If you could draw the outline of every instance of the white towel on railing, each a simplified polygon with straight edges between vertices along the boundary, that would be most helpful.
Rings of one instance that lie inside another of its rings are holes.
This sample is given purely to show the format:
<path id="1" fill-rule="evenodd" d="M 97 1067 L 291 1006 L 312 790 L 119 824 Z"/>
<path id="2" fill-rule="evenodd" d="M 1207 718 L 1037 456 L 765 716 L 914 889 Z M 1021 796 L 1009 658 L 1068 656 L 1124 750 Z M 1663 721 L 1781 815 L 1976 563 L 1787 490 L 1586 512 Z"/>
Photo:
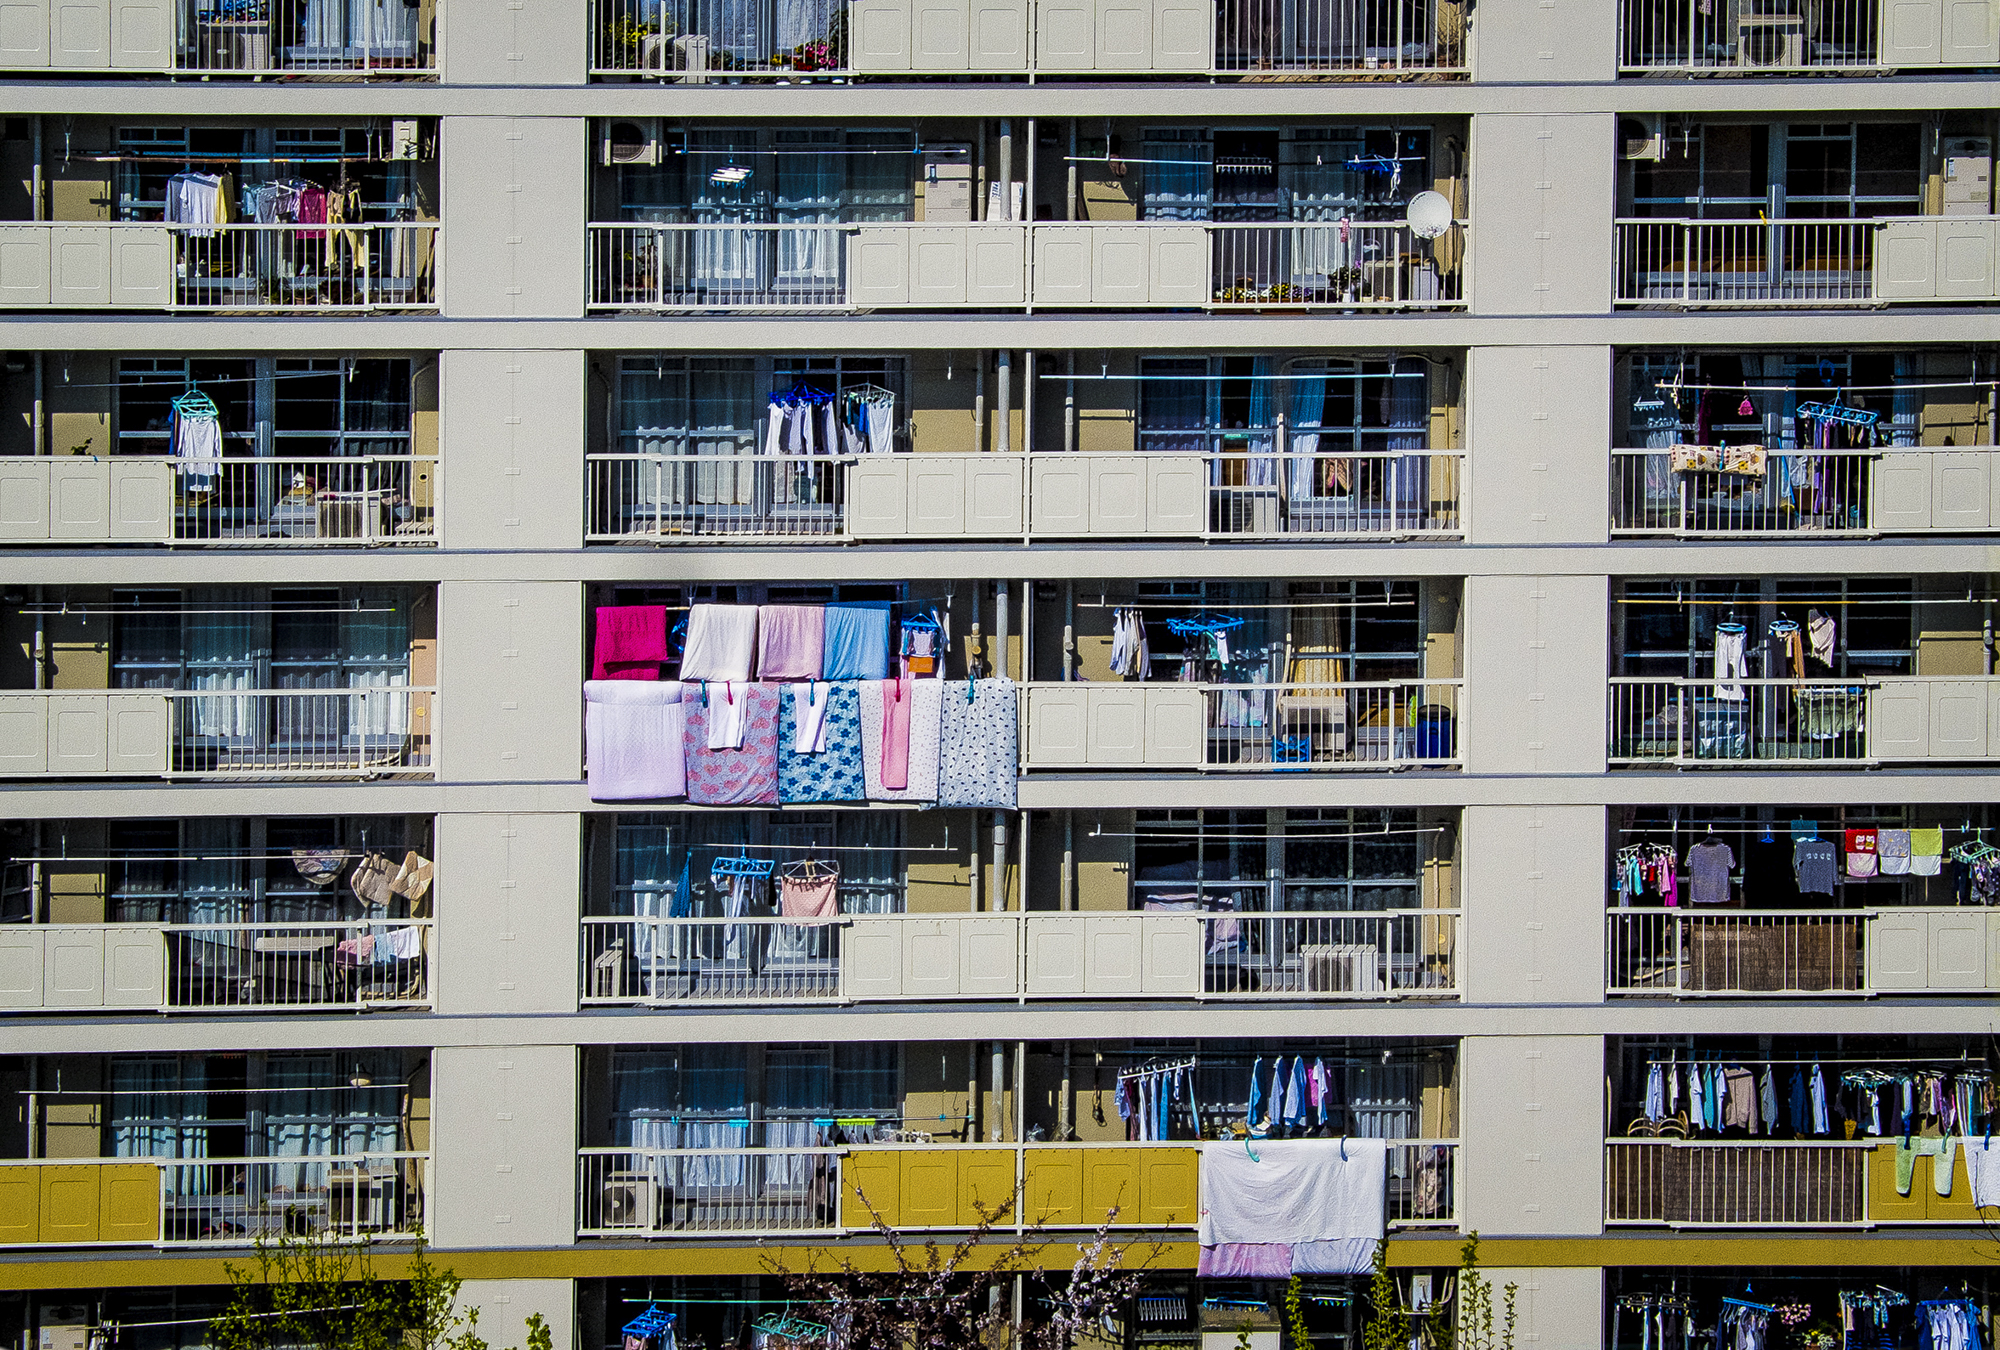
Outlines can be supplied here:
<path id="1" fill-rule="evenodd" d="M 685 710 L 680 701 L 684 687 L 678 682 L 588 681 L 583 685 L 586 702 L 587 781 L 590 798 L 601 801 L 652 799 L 685 795 Z"/>
<path id="2" fill-rule="evenodd" d="M 1199 1240 L 1203 1246 L 1247 1242 L 1292 1244 L 1295 1273 L 1359 1273 L 1369 1270 L 1375 1246 L 1385 1233 L 1387 1144 L 1383 1139 L 1347 1139 L 1219 1141 L 1203 1145 L 1199 1175 Z"/>
<path id="3" fill-rule="evenodd" d="M 729 681 L 743 682 L 751 679 L 758 621 L 758 607 L 753 605 L 696 604 L 691 607 L 680 672 L 682 680 Z"/>
<path id="4" fill-rule="evenodd" d="M 1990 1135 L 1976 1139 L 1967 1137 L 1962 1140 L 1973 1205 L 1981 1209 L 2000 1205 L 2000 1148 L 1992 1147 Z"/>

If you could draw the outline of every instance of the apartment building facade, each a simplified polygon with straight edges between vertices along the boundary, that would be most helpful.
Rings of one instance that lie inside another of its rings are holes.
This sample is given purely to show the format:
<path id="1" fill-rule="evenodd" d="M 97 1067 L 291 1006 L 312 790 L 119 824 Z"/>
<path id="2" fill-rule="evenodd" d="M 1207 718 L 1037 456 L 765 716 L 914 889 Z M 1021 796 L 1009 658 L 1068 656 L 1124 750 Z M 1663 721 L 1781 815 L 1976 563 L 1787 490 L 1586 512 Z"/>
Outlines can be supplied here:
<path id="1" fill-rule="evenodd" d="M 1106 1217 L 1148 1253 L 1148 1288 L 1107 1345 L 1276 1344 L 1278 1280 L 1196 1277 L 1201 1143 L 1266 1131 L 1274 1063 L 1326 1084 L 1280 1133 L 1384 1141 L 1388 1256 L 1406 1300 L 1440 1297 L 1468 1232 L 1537 1345 L 1650 1350 L 1780 1306 L 1900 1337 L 1922 1304 L 1965 1303 L 1990 1337 L 1997 1298 L 1970 1150 L 1994 1113 L 2000 939 L 1993 535 L 2000 530 L 2000 228 L 1991 186 L 2000 13 L 1993 0 L 1172 0 L 915 5 L 895 0 L 62 1 L 0 9 L 0 905 L 0 1332 L 22 1346 L 201 1346 L 230 1261 L 277 1232 L 435 1245 L 500 1346 L 540 1311 L 565 1349 L 606 1350 L 648 1308 L 675 1314 L 679 1345 L 804 1344 L 777 1271 L 816 1252 L 879 1262 L 872 1214 L 913 1235 L 962 1234 L 994 1202 L 1064 1245 Z M 632 749 L 665 722 L 716 718 L 686 628 L 728 606 L 866 614 L 945 698 L 1003 711 L 977 751 L 1007 787 L 973 798 L 892 783 L 691 795 Z M 1306 1281 L 1313 1346 L 1359 1347 L 1366 1279 Z M 597 692 L 624 614 L 663 613 L 668 637 L 628 696 Z M 808 923 L 768 893 L 833 895 Z"/>

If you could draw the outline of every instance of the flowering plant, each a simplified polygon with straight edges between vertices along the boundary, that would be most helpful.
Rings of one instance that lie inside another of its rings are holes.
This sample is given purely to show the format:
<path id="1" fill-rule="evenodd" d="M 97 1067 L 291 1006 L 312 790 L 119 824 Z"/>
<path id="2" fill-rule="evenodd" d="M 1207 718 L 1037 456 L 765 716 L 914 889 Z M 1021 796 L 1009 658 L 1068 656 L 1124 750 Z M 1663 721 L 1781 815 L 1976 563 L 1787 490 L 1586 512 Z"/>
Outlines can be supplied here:
<path id="1" fill-rule="evenodd" d="M 1778 1321 L 1786 1327 L 1797 1327 L 1806 1323 L 1812 1317 L 1812 1305 L 1806 1302 L 1793 1302 L 1775 1305 L 1773 1312 Z"/>

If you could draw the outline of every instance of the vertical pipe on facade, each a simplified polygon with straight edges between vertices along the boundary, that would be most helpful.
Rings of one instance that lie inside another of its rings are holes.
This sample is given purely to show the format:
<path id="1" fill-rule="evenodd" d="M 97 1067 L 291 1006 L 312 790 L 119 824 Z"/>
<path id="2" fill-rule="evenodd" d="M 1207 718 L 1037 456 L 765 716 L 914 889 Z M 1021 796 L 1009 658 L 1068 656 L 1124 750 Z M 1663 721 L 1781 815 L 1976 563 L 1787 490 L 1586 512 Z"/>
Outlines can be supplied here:
<path id="1" fill-rule="evenodd" d="M 1073 222 L 1077 219 L 1079 184 L 1077 157 L 1078 153 L 1078 132 L 1077 121 L 1073 116 L 1069 121 L 1068 133 L 1068 161 L 1066 183 L 1065 220 Z"/>
<path id="2" fill-rule="evenodd" d="M 996 380 L 994 448 L 1001 453 L 1011 452 L 1011 418 L 1013 362 L 1011 349 L 1002 349 L 996 353 Z"/>
<path id="3" fill-rule="evenodd" d="M 31 153 L 32 159 L 31 182 L 31 220 L 37 222 L 45 220 L 43 155 L 44 143 L 44 126 L 42 116 L 36 115 L 31 120 Z"/>
<path id="4" fill-rule="evenodd" d="M 1064 403 L 1064 436 L 1063 449 L 1065 453 L 1073 453 L 1077 447 L 1077 410 L 1074 377 L 1076 373 L 1076 360 L 1073 348 L 1067 355 Z"/>
<path id="5" fill-rule="evenodd" d="M 995 1040 L 990 1043 L 990 1087 L 991 1105 L 988 1134 L 990 1142 L 1003 1142 L 1006 1118 L 1004 1108 L 1006 1079 L 1005 1074 L 1006 1049 L 1004 1041 Z"/>
<path id="6" fill-rule="evenodd" d="M 1058 1104 L 1058 1124 L 1057 1139 L 1064 1142 L 1073 1136 L 1073 1106 L 1072 1047 L 1069 1041 L 1064 1040 L 1062 1054 L 1062 1073 Z"/>
<path id="7" fill-rule="evenodd" d="M 1993 611 L 1993 602 L 1989 599 L 1983 603 L 1982 634 L 1983 673 L 1990 676 L 1995 671 L 1995 645 Z"/>
<path id="8" fill-rule="evenodd" d="M 981 352 L 978 359 L 975 378 L 974 419 L 973 447 L 975 451 L 985 451 L 988 447 L 987 437 L 986 398 L 986 354 Z"/>
<path id="9" fill-rule="evenodd" d="M 33 354 L 32 361 L 33 404 L 31 433 L 32 441 L 32 453 L 37 456 L 51 453 L 51 448 L 47 446 L 46 385 L 46 367 L 45 354 L 38 350 Z"/>
<path id="10" fill-rule="evenodd" d="M 1015 220 L 1013 201 L 1013 178 L 1014 166 L 1011 119 L 1003 118 L 1000 122 L 998 153 L 998 180 L 1000 184 L 1001 210 L 1001 220 L 1011 221 Z"/>

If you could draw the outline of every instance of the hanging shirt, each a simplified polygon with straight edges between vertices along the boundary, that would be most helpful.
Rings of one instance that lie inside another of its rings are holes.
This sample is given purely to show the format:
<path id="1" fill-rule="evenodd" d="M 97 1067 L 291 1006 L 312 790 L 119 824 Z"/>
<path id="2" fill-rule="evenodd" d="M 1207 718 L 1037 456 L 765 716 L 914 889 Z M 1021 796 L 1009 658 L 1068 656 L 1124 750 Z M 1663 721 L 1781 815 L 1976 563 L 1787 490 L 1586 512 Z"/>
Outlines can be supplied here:
<path id="1" fill-rule="evenodd" d="M 1809 839 L 1794 844 L 1793 865 L 1797 888 L 1801 894 L 1817 894 L 1832 895 L 1837 881 L 1837 852 L 1833 843 L 1827 840 Z"/>
<path id="2" fill-rule="evenodd" d="M 175 413 L 171 433 L 172 453 L 186 488 L 191 491 L 211 491 L 219 475 L 222 459 L 222 434 L 218 418 L 213 415 L 186 415 Z"/>
<path id="3" fill-rule="evenodd" d="M 1696 844 L 1688 853 L 1688 867 L 1692 880 L 1691 901 L 1697 905 L 1727 904 L 1731 898 L 1730 876 L 1737 863 L 1730 846 L 1718 839 Z"/>

